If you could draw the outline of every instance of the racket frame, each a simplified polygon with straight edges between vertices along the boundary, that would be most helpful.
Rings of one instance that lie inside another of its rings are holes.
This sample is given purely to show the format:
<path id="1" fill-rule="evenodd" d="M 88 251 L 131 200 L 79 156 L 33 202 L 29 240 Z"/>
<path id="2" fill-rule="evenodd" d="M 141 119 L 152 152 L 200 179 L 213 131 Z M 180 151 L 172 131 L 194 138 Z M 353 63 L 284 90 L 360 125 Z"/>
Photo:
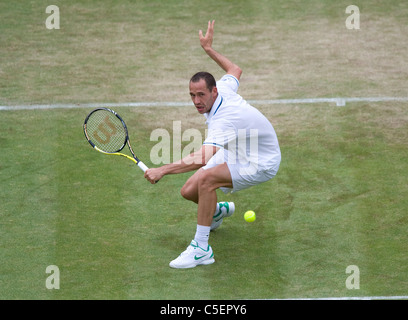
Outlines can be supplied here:
<path id="1" fill-rule="evenodd" d="M 104 154 L 111 155 L 117 155 L 122 156 L 132 161 L 137 164 L 139 168 L 145 172 L 148 168 L 135 154 L 131 146 L 129 139 L 128 130 L 126 125 L 124 121 L 114 110 L 104 107 L 100 107 L 93 110 L 89 113 L 85 119 L 83 127 L 85 136 L 87 140 L 94 149 Z M 113 152 L 108 152 L 103 150 L 99 148 L 93 143 L 88 134 L 87 129 L 87 123 L 92 114 L 99 110 L 104 110 L 113 113 L 121 122 L 125 130 L 125 140 L 121 147 L 117 150 Z M 119 151 L 122 151 L 126 144 L 127 144 L 130 151 L 133 157 L 131 157 Z"/>

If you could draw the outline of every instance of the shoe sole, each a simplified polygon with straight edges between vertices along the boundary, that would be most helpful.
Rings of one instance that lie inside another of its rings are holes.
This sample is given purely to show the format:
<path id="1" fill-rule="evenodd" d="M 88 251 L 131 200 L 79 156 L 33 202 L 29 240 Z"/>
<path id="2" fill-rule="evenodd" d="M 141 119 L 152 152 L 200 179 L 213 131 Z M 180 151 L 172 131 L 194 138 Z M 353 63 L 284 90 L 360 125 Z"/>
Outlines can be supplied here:
<path id="1" fill-rule="evenodd" d="M 211 264 L 215 262 L 215 259 L 213 258 L 209 259 L 206 260 L 198 262 L 197 264 L 195 263 L 189 265 L 179 266 L 175 265 L 170 262 L 169 266 L 172 268 L 179 269 L 184 269 L 193 268 L 200 265 L 207 265 Z"/>
<path id="2" fill-rule="evenodd" d="M 211 231 L 212 231 L 216 229 L 222 224 L 223 218 L 220 218 L 222 219 L 216 221 L 211 224 L 210 232 Z"/>

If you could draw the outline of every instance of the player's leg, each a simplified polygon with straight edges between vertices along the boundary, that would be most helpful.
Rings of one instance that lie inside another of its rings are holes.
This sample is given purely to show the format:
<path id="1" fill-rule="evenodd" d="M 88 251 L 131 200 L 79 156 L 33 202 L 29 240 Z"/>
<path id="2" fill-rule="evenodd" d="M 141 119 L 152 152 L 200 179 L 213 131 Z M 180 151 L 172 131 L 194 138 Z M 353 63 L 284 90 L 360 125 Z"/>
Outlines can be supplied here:
<path id="1" fill-rule="evenodd" d="M 198 183 L 201 174 L 204 169 L 208 170 L 206 165 L 206 168 L 199 170 L 188 179 L 184 185 L 181 190 L 181 195 L 186 199 L 198 203 Z M 228 217 L 232 215 L 235 210 L 235 206 L 233 202 L 218 202 L 215 209 L 211 225 L 211 230 L 214 230 L 219 227 L 222 223 L 224 217 Z M 210 168 L 217 166 L 217 164 L 214 160 L 214 164 L 209 163 L 208 168 Z M 224 188 L 220 188 L 226 193 L 229 191 L 224 191 Z"/>
<path id="2" fill-rule="evenodd" d="M 214 262 L 214 255 L 211 247 L 208 243 L 210 228 L 215 209 L 217 205 L 217 200 L 216 189 L 220 187 L 225 187 L 232 188 L 232 182 L 228 167 L 226 163 L 205 170 L 200 168 L 189 180 L 187 186 L 182 193 L 188 199 L 193 201 L 197 200 L 198 205 L 197 226 L 195 237 L 185 251 L 181 253 L 179 257 L 169 263 L 172 268 L 191 268 L 200 265 L 206 265 Z"/>
<path id="3" fill-rule="evenodd" d="M 200 177 L 204 170 L 208 170 L 226 162 L 226 157 L 228 153 L 223 149 L 219 149 L 208 162 L 205 166 L 197 171 L 188 179 L 184 185 L 181 190 L 181 195 L 186 199 L 198 203 L 198 183 L 201 179 Z"/>
<path id="4" fill-rule="evenodd" d="M 183 197 L 188 200 L 198 203 L 198 181 L 200 174 L 203 169 L 200 169 L 194 173 L 186 182 L 182 188 L 180 192 Z"/>
<path id="5" fill-rule="evenodd" d="M 205 170 L 204 169 L 200 169 L 190 177 L 182 188 L 181 191 L 182 196 L 188 200 L 198 203 L 198 214 L 197 219 L 199 225 L 209 226 L 216 211 L 217 201 L 216 189 L 223 187 L 232 188 L 232 180 L 230 172 L 226 163 L 224 163 Z"/>
<path id="6" fill-rule="evenodd" d="M 194 202 L 198 204 L 198 183 L 200 179 L 201 174 L 204 169 L 200 169 L 188 179 L 182 188 L 180 192 L 182 196 L 186 199 Z M 219 202 L 216 204 L 216 208 L 214 212 L 211 226 L 211 230 L 215 229 L 221 225 L 223 217 L 228 217 L 232 215 L 235 209 L 235 206 L 233 202 Z"/>
<path id="7" fill-rule="evenodd" d="M 197 224 L 205 226 L 210 226 L 216 209 L 217 203 L 217 198 L 216 189 L 222 187 L 233 188 L 231 175 L 227 164 L 224 163 L 205 170 L 200 168 L 200 172 L 197 183 L 198 197 L 198 207 Z"/>

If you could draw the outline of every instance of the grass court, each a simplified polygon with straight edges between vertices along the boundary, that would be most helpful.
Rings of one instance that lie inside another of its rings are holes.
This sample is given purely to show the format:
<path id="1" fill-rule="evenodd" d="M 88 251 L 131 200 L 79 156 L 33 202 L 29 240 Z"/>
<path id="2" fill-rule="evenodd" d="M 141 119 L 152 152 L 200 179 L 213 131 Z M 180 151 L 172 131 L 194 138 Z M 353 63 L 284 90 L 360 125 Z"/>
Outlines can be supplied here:
<path id="1" fill-rule="evenodd" d="M 33 105 L 146 102 L 189 102 L 188 80 L 196 71 L 207 70 L 220 79 L 223 71 L 200 49 L 198 29 L 206 30 L 208 20 L 216 19 L 214 47 L 244 69 L 239 92 L 246 100 L 294 99 L 344 97 L 407 97 L 408 63 L 405 56 L 408 39 L 408 3 L 404 0 L 386 1 L 282 0 L 240 1 L 156 1 L 51 1 L 60 9 L 60 29 L 48 30 L 45 24 L 49 1 L 0 2 L 0 105 L 13 108 L 0 111 L 0 299 L 154 299 L 263 299 L 392 296 L 408 296 L 407 228 L 408 224 L 408 109 L 405 101 L 355 102 L 340 106 L 329 103 L 256 104 L 274 125 L 282 150 L 282 162 L 277 176 L 265 184 L 228 196 L 219 193 L 219 201 L 234 201 L 238 210 L 210 235 L 216 263 L 187 270 L 173 270 L 167 266 L 190 242 L 196 228 L 196 205 L 182 199 L 179 190 L 192 173 L 167 176 L 156 185 L 150 185 L 133 163 L 122 158 L 105 156 L 93 151 L 84 138 L 82 124 L 91 107 L 67 109 L 21 110 L 18 106 Z M 173 121 L 181 121 L 181 130 L 192 128 L 205 132 L 203 117 L 190 106 L 124 107 L 114 108 L 126 121 L 134 151 L 150 167 L 150 152 L 157 143 L 149 138 L 153 129 L 162 128 L 173 134 Z M 356 4 L 360 10 L 360 30 L 346 29 L 346 6 Z M 54 264 L 60 269 L 60 289 L 46 289 L 46 267 Z M 356 265 L 360 271 L 359 289 L 348 289 L 346 267 Z M 253 223 L 246 223 L 242 216 L 246 210 L 255 210 L 258 219 Z"/>

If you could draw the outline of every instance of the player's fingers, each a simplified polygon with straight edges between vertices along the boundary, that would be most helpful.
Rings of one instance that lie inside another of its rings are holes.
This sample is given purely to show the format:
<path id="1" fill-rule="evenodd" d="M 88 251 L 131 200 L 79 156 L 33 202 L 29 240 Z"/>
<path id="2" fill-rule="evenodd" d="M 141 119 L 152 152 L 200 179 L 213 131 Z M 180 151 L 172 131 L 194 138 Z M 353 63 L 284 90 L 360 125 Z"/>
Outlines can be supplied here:
<path id="1" fill-rule="evenodd" d="M 212 30 L 212 25 L 211 20 L 208 22 L 208 26 L 206 35 L 210 34 Z"/>
<path id="2" fill-rule="evenodd" d="M 213 38 L 214 31 L 214 27 L 212 23 L 211 25 L 207 31 L 206 37 L 209 38 Z"/>
<path id="3" fill-rule="evenodd" d="M 154 180 L 150 177 L 149 173 L 149 169 L 145 171 L 144 176 L 149 182 L 153 184 L 154 182 Z"/>

